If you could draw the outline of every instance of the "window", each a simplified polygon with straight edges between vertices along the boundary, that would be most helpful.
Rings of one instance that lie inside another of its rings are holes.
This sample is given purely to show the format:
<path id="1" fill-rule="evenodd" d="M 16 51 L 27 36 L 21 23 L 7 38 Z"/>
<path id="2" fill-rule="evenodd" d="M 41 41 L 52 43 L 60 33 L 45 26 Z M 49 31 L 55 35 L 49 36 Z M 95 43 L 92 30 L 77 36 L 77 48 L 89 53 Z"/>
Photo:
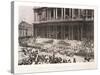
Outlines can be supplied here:
<path id="1" fill-rule="evenodd" d="M 60 18 L 61 18 L 61 8 L 57 8 L 57 17 Z"/>
<path id="2" fill-rule="evenodd" d="M 87 17 L 90 18 L 93 16 L 93 10 L 87 10 Z"/>
<path id="3" fill-rule="evenodd" d="M 78 9 L 75 9 L 74 12 L 74 13 L 77 18 L 78 14 Z"/>
<path id="4" fill-rule="evenodd" d="M 51 8 L 51 18 L 55 17 L 54 16 L 53 12 L 53 8 Z"/>
<path id="5" fill-rule="evenodd" d="M 87 10 L 87 14 L 90 15 L 92 15 L 92 10 Z"/>
<path id="6" fill-rule="evenodd" d="M 69 16 L 69 8 L 65 8 L 65 15 Z"/>

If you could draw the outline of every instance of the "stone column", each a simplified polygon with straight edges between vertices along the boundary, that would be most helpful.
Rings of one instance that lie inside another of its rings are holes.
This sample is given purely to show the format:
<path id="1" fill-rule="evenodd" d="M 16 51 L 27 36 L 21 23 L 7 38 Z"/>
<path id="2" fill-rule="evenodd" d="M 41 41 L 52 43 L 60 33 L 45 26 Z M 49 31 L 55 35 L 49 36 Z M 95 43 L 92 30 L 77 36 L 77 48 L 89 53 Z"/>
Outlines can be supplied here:
<path id="1" fill-rule="evenodd" d="M 34 11 L 34 21 L 36 21 L 36 15 Z"/>
<path id="2" fill-rule="evenodd" d="M 74 12 L 74 9 L 72 9 L 72 20 L 75 15 Z"/>
<path id="3" fill-rule="evenodd" d="M 47 20 L 50 20 L 50 9 L 47 9 Z"/>
<path id="4" fill-rule="evenodd" d="M 36 23 L 37 19 L 37 12 L 34 12 L 34 20 Z"/>
<path id="5" fill-rule="evenodd" d="M 63 15 L 63 8 L 61 8 L 61 18 L 62 20 L 64 16 Z"/>
<path id="6" fill-rule="evenodd" d="M 70 34 L 71 28 L 70 30 L 70 25 L 68 25 L 68 38 L 70 41 Z"/>
<path id="7" fill-rule="evenodd" d="M 94 10 L 92 10 L 92 21 L 94 17 Z"/>
<path id="8" fill-rule="evenodd" d="M 63 14 L 65 20 L 65 7 L 64 9 L 64 16 Z"/>
<path id="9" fill-rule="evenodd" d="M 51 16 L 50 12 L 51 12 L 49 8 L 48 13 L 48 18 L 50 21 L 51 17 L 49 16 Z"/>
<path id="10" fill-rule="evenodd" d="M 56 20 L 57 18 L 57 7 L 56 9 Z"/>
<path id="11" fill-rule="evenodd" d="M 87 20 L 88 16 L 87 18 L 88 14 L 87 15 L 88 11 L 86 10 L 85 10 L 86 14 L 85 15 Z"/>
<path id="12" fill-rule="evenodd" d="M 81 12 L 80 8 L 79 10 L 78 8 L 78 18 L 80 18 Z"/>
<path id="13" fill-rule="evenodd" d="M 56 19 L 56 9 L 55 8 L 53 9 L 54 19 Z"/>
<path id="14" fill-rule="evenodd" d="M 73 9 L 69 8 L 69 15 L 71 19 L 72 14 L 72 10 Z"/>
<path id="15" fill-rule="evenodd" d="M 83 24 L 81 24 L 81 39 L 80 40 L 84 39 L 83 38 Z"/>
<path id="16" fill-rule="evenodd" d="M 73 41 L 73 24 L 71 27 L 71 32 L 72 36 L 71 37 Z"/>

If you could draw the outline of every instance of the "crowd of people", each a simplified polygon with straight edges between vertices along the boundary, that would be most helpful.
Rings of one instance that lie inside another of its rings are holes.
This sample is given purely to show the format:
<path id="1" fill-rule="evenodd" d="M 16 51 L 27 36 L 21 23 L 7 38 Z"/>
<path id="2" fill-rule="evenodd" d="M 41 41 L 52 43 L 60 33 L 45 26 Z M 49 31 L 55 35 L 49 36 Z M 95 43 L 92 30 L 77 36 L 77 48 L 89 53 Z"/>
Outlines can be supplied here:
<path id="1" fill-rule="evenodd" d="M 39 54 L 36 54 L 34 53 L 29 55 L 29 57 L 25 58 L 24 59 L 20 60 L 20 62 L 18 63 L 19 65 L 30 65 L 30 64 L 53 64 L 53 63 L 71 63 L 74 62 L 74 63 L 76 62 L 75 58 L 73 58 L 73 61 L 71 61 L 71 59 L 62 59 L 61 57 L 55 57 L 55 55 L 50 56 L 50 55 L 39 55 Z M 34 55 L 33 55 L 34 54 Z"/>
<path id="2" fill-rule="evenodd" d="M 21 46 L 23 46 L 19 52 L 20 53 L 21 53 L 25 56 L 23 57 L 25 58 L 21 57 L 18 58 L 22 58 L 18 60 L 18 65 L 25 65 L 40 64 L 50 64 L 59 63 L 57 64 L 62 63 L 74 63 L 79 62 L 76 60 L 78 59 L 73 56 L 75 55 L 83 58 L 82 62 L 90 62 L 93 57 L 94 57 L 93 54 L 93 50 L 94 52 L 93 47 L 94 47 L 93 45 L 93 41 L 91 44 L 91 41 L 87 41 L 89 42 L 85 41 L 81 42 L 81 45 L 77 45 L 76 44 L 76 43 L 78 43 L 77 41 L 71 41 L 71 43 L 70 44 L 70 40 L 69 42 L 67 41 L 69 43 L 63 42 L 65 41 L 60 41 L 54 45 L 54 44 L 50 46 L 49 47 L 51 48 L 45 47 L 50 41 L 50 45 L 51 44 L 52 44 L 51 42 L 55 42 L 51 40 L 49 41 L 42 43 L 44 44 L 37 43 L 32 46 L 33 47 L 27 46 L 25 48 L 25 44 L 24 47 L 21 43 Z M 75 42 L 75 46 L 76 45 L 74 48 L 73 46 L 73 50 L 71 44 L 72 43 L 73 43 L 74 46 L 74 44 L 73 42 Z M 87 49 L 92 52 L 88 52 L 90 53 L 86 52 L 89 51 Z M 42 45 L 46 44 L 45 45 L 45 46 Z M 62 57 L 65 56 L 65 58 Z M 76 46 L 78 46 L 77 48 Z M 58 52 L 58 56 L 57 54 Z"/>
<path id="3" fill-rule="evenodd" d="M 64 58 L 60 56 L 57 56 L 55 52 L 49 53 L 43 53 L 39 51 L 39 49 L 34 50 L 36 49 L 32 49 L 26 50 L 28 49 L 24 49 L 23 48 L 22 53 L 27 56 L 29 57 L 24 58 L 20 60 L 19 59 L 18 65 L 26 65 L 39 64 L 53 64 L 58 63 L 56 64 L 63 63 L 76 63 L 77 62 L 76 58 L 68 56 L 67 56 L 65 53 L 66 57 L 68 57 L 68 58 Z M 84 58 L 84 62 L 87 61 L 89 62 L 90 60 L 90 58 Z M 59 54 L 61 55 L 60 52 Z M 62 54 L 62 56 L 63 56 L 63 55 Z"/>

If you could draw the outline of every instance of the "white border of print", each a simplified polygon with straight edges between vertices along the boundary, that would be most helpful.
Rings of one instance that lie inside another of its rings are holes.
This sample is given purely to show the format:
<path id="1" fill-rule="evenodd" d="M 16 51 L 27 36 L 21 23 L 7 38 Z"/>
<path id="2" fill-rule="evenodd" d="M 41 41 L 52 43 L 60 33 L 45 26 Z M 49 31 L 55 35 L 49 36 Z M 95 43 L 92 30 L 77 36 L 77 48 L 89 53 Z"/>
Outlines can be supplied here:
<path id="1" fill-rule="evenodd" d="M 48 3 L 42 3 L 26 2 L 14 2 L 14 73 L 28 73 L 41 72 L 45 72 L 60 71 L 71 70 L 75 70 L 90 69 L 96 69 L 97 67 L 97 8 L 93 6 L 89 6 L 75 5 L 60 4 Z M 66 63 L 62 64 L 50 64 L 34 65 L 24 65 L 18 66 L 18 24 L 19 18 L 18 13 L 19 15 L 18 11 L 18 7 L 20 6 L 33 6 L 31 7 L 39 6 L 44 7 L 42 6 L 47 7 L 58 7 L 73 8 L 88 9 L 94 9 L 94 44 L 95 42 L 94 47 L 95 56 L 94 58 L 94 62 L 80 63 L 68 63 L 64 64 Z"/>

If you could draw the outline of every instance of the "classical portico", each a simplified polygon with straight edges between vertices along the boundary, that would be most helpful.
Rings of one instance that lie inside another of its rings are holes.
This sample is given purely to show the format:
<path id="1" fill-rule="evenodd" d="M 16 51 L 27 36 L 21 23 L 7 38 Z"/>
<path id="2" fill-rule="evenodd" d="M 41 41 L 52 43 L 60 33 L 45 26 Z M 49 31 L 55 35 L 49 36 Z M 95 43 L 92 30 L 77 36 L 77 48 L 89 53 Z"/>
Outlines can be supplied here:
<path id="1" fill-rule="evenodd" d="M 80 9 L 64 8 L 54 8 L 43 7 L 39 8 L 35 8 L 33 9 L 34 13 L 34 25 L 33 23 L 34 31 L 34 37 L 50 38 L 58 39 L 62 39 L 77 40 L 81 40 L 85 38 L 88 39 L 93 39 L 94 29 L 94 11 L 91 9 Z"/>

